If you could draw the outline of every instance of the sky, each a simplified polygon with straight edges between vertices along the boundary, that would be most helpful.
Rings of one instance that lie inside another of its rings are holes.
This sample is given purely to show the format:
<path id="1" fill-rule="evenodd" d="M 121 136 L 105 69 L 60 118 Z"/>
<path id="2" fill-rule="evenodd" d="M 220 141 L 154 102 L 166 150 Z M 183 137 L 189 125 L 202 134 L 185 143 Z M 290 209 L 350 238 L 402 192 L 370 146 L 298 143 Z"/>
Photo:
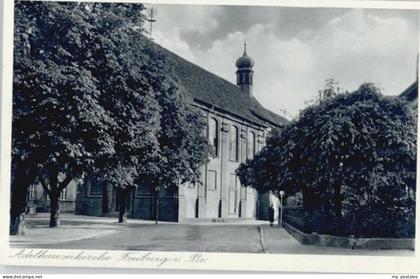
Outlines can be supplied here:
<path id="1" fill-rule="evenodd" d="M 253 94 L 258 101 L 273 112 L 292 118 L 298 114 L 324 85 L 326 79 L 332 78 L 339 82 L 342 89 L 352 91 L 364 82 L 374 82 L 382 88 L 385 95 L 397 95 L 415 81 L 416 69 L 416 58 L 419 51 L 419 20 L 417 11 L 401 10 L 346 9 L 328 8 L 299 8 L 243 6 L 153 5 L 157 12 L 156 23 L 154 23 L 152 37 L 159 44 L 186 59 L 233 83 L 236 83 L 235 62 L 243 53 L 243 43 L 247 42 L 247 54 L 255 60 Z"/>

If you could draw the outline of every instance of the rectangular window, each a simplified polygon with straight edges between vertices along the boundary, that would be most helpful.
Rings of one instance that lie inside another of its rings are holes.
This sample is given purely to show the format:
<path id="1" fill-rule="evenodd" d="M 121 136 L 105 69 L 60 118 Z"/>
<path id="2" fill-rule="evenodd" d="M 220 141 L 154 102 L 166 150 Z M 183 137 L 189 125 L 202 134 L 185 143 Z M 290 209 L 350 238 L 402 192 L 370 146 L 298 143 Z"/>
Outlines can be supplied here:
<path id="1" fill-rule="evenodd" d="M 35 189 L 36 189 L 35 185 L 30 185 L 29 192 L 29 200 L 34 200 L 36 198 L 35 195 Z"/>
<path id="2" fill-rule="evenodd" d="M 210 170 L 208 171 L 207 180 L 207 189 L 210 190 L 216 190 L 217 188 L 217 172 L 212 170 Z"/>
<path id="3" fill-rule="evenodd" d="M 239 129 L 235 126 L 231 126 L 231 128 L 229 132 L 229 159 L 233 161 L 238 161 L 238 145 L 239 133 Z"/>
<path id="4" fill-rule="evenodd" d="M 60 196 L 60 200 L 64 200 L 63 201 L 67 199 L 67 189 L 65 188 L 61 191 Z"/>

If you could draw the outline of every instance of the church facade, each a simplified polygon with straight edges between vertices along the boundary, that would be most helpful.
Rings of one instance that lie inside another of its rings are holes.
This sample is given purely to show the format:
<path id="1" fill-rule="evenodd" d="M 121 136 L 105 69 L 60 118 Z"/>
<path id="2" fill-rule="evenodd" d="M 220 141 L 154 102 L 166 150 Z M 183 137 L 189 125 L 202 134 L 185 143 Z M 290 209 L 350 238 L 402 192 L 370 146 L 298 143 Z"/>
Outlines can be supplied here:
<path id="1" fill-rule="evenodd" d="M 158 45 L 154 44 L 157 50 L 166 57 L 166 61 L 171 64 L 173 77 L 183 92 L 189 95 L 193 101 L 192 105 L 200 108 L 203 117 L 207 123 L 206 133 L 210 144 L 215 152 L 209 162 L 201 167 L 201 183 L 188 183 L 180 185 L 176 190 L 164 190 L 159 193 L 158 204 L 158 212 L 159 220 L 183 222 L 206 221 L 221 221 L 229 219 L 267 219 L 267 211 L 271 198 L 268 194 L 261 194 L 251 188 L 242 186 L 235 172 L 240 163 L 252 158 L 265 144 L 265 140 L 272 128 L 282 128 L 288 121 L 284 118 L 264 108 L 255 98 L 252 93 L 253 86 L 254 60 L 248 56 L 245 45 L 243 54 L 236 62 L 236 71 L 237 83 L 233 84 L 172 53 Z M 118 193 L 111 185 L 91 179 L 77 191 L 75 213 L 100 216 L 116 216 L 118 212 Z M 128 211 L 130 218 L 151 219 L 156 218 L 156 199 L 153 190 L 144 185 L 140 185 L 129 194 Z"/>

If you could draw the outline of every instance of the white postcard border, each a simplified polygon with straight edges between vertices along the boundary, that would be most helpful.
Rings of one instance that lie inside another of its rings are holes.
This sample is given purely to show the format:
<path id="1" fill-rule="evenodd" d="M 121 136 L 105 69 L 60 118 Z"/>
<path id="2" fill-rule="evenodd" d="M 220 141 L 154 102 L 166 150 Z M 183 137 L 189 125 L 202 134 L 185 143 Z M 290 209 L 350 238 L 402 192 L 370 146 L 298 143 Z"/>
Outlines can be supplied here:
<path id="1" fill-rule="evenodd" d="M 1 135 L 0 156 L 1 160 L 0 177 L 0 215 L 3 224 L 0 228 L 0 264 L 10 265 L 57 266 L 112 268 L 182 269 L 199 270 L 220 270 L 306 272 L 392 273 L 416 273 L 420 272 L 419 245 L 417 241 L 414 256 L 397 257 L 393 256 L 357 256 L 323 255 L 271 254 L 207 253 L 140 251 L 136 252 L 139 258 L 148 254 L 156 258 L 181 259 L 179 260 L 166 261 L 162 264 L 145 260 L 133 261 L 118 260 L 126 251 L 81 250 L 26 249 L 22 254 L 22 249 L 9 249 L 9 233 L 8 229 L 9 219 L 11 132 L 12 98 L 13 35 L 13 1 L 6 0 L 1 2 L 2 11 L 1 78 L 1 107 L 0 111 L 1 119 Z M 143 3 L 166 4 L 213 4 L 277 6 L 310 7 L 372 8 L 385 9 L 420 9 L 420 1 L 369 1 L 331 0 L 327 1 L 293 0 L 274 1 L 268 0 L 253 1 L 249 0 L 240 1 L 212 0 L 208 1 L 202 0 L 191 1 L 183 0 L 163 0 L 161 1 L 142 1 Z M 35 257 L 43 250 L 47 251 L 45 255 L 53 255 L 70 257 L 82 252 L 86 255 L 97 256 L 106 253 L 111 259 L 102 261 L 96 260 L 64 259 L 47 259 L 41 256 Z M 193 255 L 199 255 L 205 262 L 196 262 L 188 261 Z M 99 2 L 140 2 L 115 0 Z M 419 232 L 420 225 L 416 217 L 416 231 Z M 417 203 L 415 212 L 419 212 L 419 203 Z M 29 257 L 20 257 L 16 255 L 25 255 L 25 251 Z M 420 158 L 419 153 L 416 160 Z M 30 250 L 33 256 L 29 255 Z"/>

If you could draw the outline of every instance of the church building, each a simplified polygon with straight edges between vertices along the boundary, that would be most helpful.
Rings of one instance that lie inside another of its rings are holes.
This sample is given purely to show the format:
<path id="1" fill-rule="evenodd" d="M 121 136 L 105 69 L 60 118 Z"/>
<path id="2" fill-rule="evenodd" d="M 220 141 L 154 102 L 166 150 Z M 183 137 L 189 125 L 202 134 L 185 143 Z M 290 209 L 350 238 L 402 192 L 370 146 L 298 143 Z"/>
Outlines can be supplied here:
<path id="1" fill-rule="evenodd" d="M 235 172 L 241 162 L 252 158 L 265 145 L 265 141 L 271 129 L 276 128 L 280 129 L 287 124 L 288 120 L 264 108 L 253 95 L 254 60 L 247 53 L 245 44 L 242 56 L 236 60 L 236 84 L 233 84 L 161 47 L 153 43 L 160 54 L 164 55 L 166 60 L 172 67 L 172 74 L 179 87 L 189 95 L 193 101 L 192 105 L 200 108 L 207 123 L 207 135 L 209 143 L 213 148 L 214 154 L 208 163 L 201 167 L 201 183 L 188 183 L 180 185 L 175 192 L 167 190 L 160 192 L 158 202 L 158 212 L 159 220 L 183 222 L 206 221 L 220 221 L 234 219 L 267 219 L 267 211 L 271 197 L 267 194 L 261 194 L 249 187 L 242 186 Z M 118 216 L 118 193 L 112 186 L 100 181 L 91 180 L 77 191 L 75 213 L 80 214 L 100 216 Z M 145 185 L 140 185 L 129 194 L 128 211 L 128 216 L 132 218 L 147 219 L 154 219 L 156 215 L 155 208 L 155 194 Z"/>

